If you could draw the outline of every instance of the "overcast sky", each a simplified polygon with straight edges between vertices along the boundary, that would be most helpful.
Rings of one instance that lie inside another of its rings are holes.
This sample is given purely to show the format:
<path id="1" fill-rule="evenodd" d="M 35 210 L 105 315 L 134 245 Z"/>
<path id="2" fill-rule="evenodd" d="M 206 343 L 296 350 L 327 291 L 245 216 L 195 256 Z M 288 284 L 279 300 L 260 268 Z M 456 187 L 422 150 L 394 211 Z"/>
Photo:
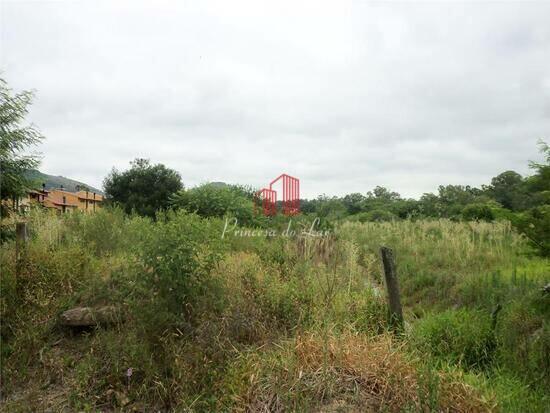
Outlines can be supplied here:
<path id="1" fill-rule="evenodd" d="M 47 138 L 38 149 L 43 155 L 42 172 L 67 176 L 98 187 L 113 166 L 124 170 L 135 157 L 145 157 L 180 171 L 186 187 L 213 180 L 261 187 L 284 171 L 301 179 L 302 197 L 368 191 L 378 184 L 412 197 L 436 190 L 439 184 L 481 185 L 500 172 L 511 169 L 528 174 L 527 160 L 538 158 L 536 139 L 550 136 L 550 2 L 397 3 L 355 1 L 221 2 L 175 1 L 0 1 L 0 72 L 14 90 L 34 89 L 37 95 L 29 117 Z"/>

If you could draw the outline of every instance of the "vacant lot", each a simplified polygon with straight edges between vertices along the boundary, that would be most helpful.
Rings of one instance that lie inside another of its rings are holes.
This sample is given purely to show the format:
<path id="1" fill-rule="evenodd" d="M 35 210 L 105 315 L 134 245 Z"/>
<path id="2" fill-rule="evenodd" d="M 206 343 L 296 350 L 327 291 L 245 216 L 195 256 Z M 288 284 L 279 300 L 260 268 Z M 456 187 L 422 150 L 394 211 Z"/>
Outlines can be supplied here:
<path id="1" fill-rule="evenodd" d="M 221 237 L 224 222 L 181 212 L 162 214 L 155 220 L 126 216 L 119 210 L 106 210 L 93 215 L 50 215 L 37 211 L 28 216 L 31 237 L 17 269 L 14 240 L 0 246 L 2 286 L 2 411 L 38 411 L 49 406 L 54 411 L 308 411 L 325 412 L 348 411 L 545 411 L 550 403 L 550 294 L 542 289 L 550 281 L 548 260 L 532 257 L 526 242 L 505 223 L 458 223 L 445 220 L 374 223 L 338 222 L 329 237 Z M 390 332 L 379 249 L 382 244 L 394 248 L 406 323 L 404 332 Z M 59 315 L 76 306 L 111 308 L 113 317 L 93 328 L 64 327 Z M 308 225 L 305 217 L 296 224 Z"/>

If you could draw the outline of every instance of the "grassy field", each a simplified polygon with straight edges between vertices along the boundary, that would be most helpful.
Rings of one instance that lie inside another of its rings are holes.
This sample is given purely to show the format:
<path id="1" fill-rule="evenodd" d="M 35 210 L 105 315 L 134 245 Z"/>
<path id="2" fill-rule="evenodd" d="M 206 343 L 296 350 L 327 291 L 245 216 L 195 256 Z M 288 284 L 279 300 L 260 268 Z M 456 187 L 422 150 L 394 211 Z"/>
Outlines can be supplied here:
<path id="1" fill-rule="evenodd" d="M 34 211 L 28 218 L 31 235 L 18 277 L 16 273 L 14 241 L 1 244 L 2 411 L 14 412 L 39 411 L 47 407 L 54 411 L 226 411 L 403 412 L 432 411 L 480 412 L 489 411 L 546 412 L 550 402 L 550 295 L 540 289 L 550 281 L 549 261 L 533 256 L 526 243 L 507 223 L 452 222 L 447 220 L 374 223 L 338 222 L 330 237 L 221 237 L 224 222 L 181 212 L 164 214 L 156 220 L 127 216 L 115 209 L 86 216 L 80 214 L 57 216 Z M 379 251 L 381 244 L 394 248 L 406 321 L 405 330 L 397 335 L 388 330 L 388 316 Z M 78 305 L 89 306 L 109 305 L 116 307 L 116 323 L 77 331 L 60 325 L 59 314 Z"/>

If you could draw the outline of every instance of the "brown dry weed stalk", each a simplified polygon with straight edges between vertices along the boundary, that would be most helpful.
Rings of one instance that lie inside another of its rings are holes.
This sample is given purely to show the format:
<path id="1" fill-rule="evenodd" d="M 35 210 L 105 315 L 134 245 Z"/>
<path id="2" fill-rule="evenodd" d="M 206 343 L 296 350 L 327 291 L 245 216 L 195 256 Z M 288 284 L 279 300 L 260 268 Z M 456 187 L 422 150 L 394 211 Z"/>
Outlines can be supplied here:
<path id="1" fill-rule="evenodd" d="M 387 335 L 370 338 L 350 333 L 326 338 L 314 333 L 307 333 L 284 345 L 277 350 L 279 354 L 271 358 L 258 360 L 250 366 L 256 371 L 250 375 L 247 395 L 238 400 L 246 405 L 243 410 L 251 412 L 272 412 L 303 411 L 330 412 L 337 411 L 370 412 L 431 411 L 458 412 L 494 412 L 494 403 L 485 399 L 473 388 L 457 378 L 440 373 L 437 378 L 438 389 L 430 389 L 420 373 L 416 362 L 407 360 L 392 338 Z M 428 405 L 423 396 L 431 391 L 438 395 L 433 405 Z"/>

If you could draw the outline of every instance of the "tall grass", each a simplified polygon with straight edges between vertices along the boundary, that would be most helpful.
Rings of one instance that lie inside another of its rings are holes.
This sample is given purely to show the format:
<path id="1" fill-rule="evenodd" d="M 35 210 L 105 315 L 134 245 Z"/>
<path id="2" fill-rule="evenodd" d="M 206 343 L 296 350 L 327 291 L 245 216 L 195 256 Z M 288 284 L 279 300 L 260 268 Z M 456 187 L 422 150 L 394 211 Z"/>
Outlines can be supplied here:
<path id="1" fill-rule="evenodd" d="M 98 411 L 118 409 L 126 411 L 370 411 L 490 411 L 495 404 L 512 410 L 521 405 L 540 412 L 548 395 L 544 386 L 548 379 L 548 297 L 541 294 L 539 287 L 548 280 L 548 262 L 530 257 L 525 241 L 506 224 L 464 223 L 433 221 L 342 224 L 331 237 L 309 238 L 221 236 L 223 221 L 180 211 L 159 215 L 155 221 L 125 214 L 116 210 L 105 210 L 93 215 L 50 215 L 36 210 L 28 217 L 31 233 L 22 273 L 16 279 L 13 240 L 1 244 L 2 398 L 7 411 L 41 410 Z M 378 251 L 380 244 L 395 248 L 408 330 L 401 338 L 391 338 L 387 330 L 387 312 Z M 107 304 L 116 306 L 121 316 L 115 325 L 75 331 L 60 326 L 58 314 L 75 305 L 93 306 Z M 490 315 L 497 303 L 503 306 L 495 321 Z M 508 396 L 512 383 L 520 385 L 522 390 Z"/>
<path id="2" fill-rule="evenodd" d="M 432 221 L 398 221 L 378 223 L 358 223 L 346 222 L 338 230 L 343 239 L 352 239 L 360 246 L 363 259 L 370 259 L 377 256 L 379 247 L 383 244 L 394 249 L 397 257 L 400 282 L 404 301 L 407 305 L 420 311 L 430 307 L 447 307 L 463 304 L 464 299 L 470 304 L 484 304 L 484 301 L 490 301 L 488 297 L 475 297 L 476 292 L 463 284 L 487 283 L 488 275 L 502 286 L 522 283 L 530 288 L 536 285 L 541 285 L 550 279 L 548 261 L 528 256 L 529 248 L 525 239 L 514 231 L 508 222 L 487 223 L 483 222 L 455 222 L 448 220 L 436 220 Z M 382 279 L 379 265 L 373 277 L 378 280 Z M 477 291 L 485 292 L 493 288 L 489 286 Z"/>

